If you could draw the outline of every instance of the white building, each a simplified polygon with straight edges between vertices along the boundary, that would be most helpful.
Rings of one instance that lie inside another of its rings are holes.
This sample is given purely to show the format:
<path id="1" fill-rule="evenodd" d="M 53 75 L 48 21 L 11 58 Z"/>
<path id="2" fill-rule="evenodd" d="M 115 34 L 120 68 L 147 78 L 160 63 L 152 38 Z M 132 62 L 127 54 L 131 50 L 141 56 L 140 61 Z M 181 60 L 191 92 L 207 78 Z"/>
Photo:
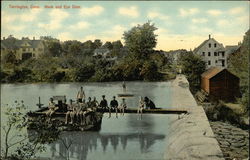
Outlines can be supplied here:
<path id="1" fill-rule="evenodd" d="M 194 49 L 194 53 L 197 54 L 201 55 L 206 63 L 207 63 L 207 68 L 209 68 L 215 66 L 225 68 L 227 67 L 227 58 L 229 53 L 228 53 L 222 44 L 217 41 L 209 35 L 209 39 L 206 40 L 202 43 L 196 48 Z"/>

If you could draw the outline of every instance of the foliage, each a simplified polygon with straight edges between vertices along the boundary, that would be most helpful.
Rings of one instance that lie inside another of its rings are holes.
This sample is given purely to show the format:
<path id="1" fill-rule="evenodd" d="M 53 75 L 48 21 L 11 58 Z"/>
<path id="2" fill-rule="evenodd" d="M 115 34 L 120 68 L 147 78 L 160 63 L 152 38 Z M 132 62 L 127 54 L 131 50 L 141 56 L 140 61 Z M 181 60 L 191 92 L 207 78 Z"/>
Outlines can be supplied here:
<path id="1" fill-rule="evenodd" d="M 192 52 L 189 52 L 185 54 L 180 55 L 179 62 L 178 62 L 182 69 L 182 73 L 185 74 L 190 84 L 191 89 L 195 89 L 199 88 L 201 79 L 200 75 L 205 71 L 206 65 L 206 64 L 199 55 L 197 55 Z"/>
<path id="2" fill-rule="evenodd" d="M 234 53 L 229 56 L 229 62 L 228 67 L 231 72 L 240 78 L 240 87 L 242 95 L 242 98 L 239 100 L 242 105 L 247 109 L 245 110 L 249 110 L 248 101 L 249 103 L 249 67 L 250 49 L 250 28 L 246 33 L 244 37 L 243 42 L 240 48 Z"/>
<path id="3" fill-rule="evenodd" d="M 2 128 L 4 132 L 3 137 L 4 141 L 2 151 L 3 155 L 1 155 L 5 160 L 9 157 L 14 157 L 17 159 L 29 159 L 34 156 L 36 152 L 44 150 L 43 146 L 33 141 L 28 141 L 28 137 L 29 138 L 27 134 L 23 133 L 23 130 L 26 129 L 27 123 L 27 117 L 24 113 L 26 109 L 26 108 L 23 104 L 16 101 L 15 103 L 15 107 L 9 106 L 7 106 L 5 114 L 7 117 L 6 123 L 5 124 Z M 15 148 L 11 156 L 9 152 L 11 148 Z"/>
<path id="4" fill-rule="evenodd" d="M 160 78 L 160 76 L 158 72 L 158 68 L 155 62 L 151 61 L 147 61 L 143 64 L 140 74 L 143 78 L 144 80 L 148 81 L 152 81 L 159 80 Z"/>
<path id="5" fill-rule="evenodd" d="M 73 56 L 81 54 L 82 49 L 81 42 L 75 40 L 73 41 L 66 41 L 62 44 L 62 48 L 65 53 L 68 54 L 73 55 Z"/>
<path id="6" fill-rule="evenodd" d="M 7 78 L 8 82 L 25 82 L 31 80 L 31 76 L 32 72 L 30 69 L 26 68 L 21 68 L 23 69 L 16 69 L 11 73 L 13 74 L 10 74 Z"/>
<path id="7" fill-rule="evenodd" d="M 107 41 L 102 47 L 102 48 L 106 48 L 110 50 L 114 49 L 113 48 L 113 46 L 111 42 Z"/>
<path id="8" fill-rule="evenodd" d="M 128 31 L 124 32 L 123 37 L 124 41 L 125 39 L 125 44 L 131 54 L 132 53 L 135 57 L 140 58 L 147 58 L 148 54 L 149 54 L 154 51 L 153 50 L 157 43 L 156 36 L 158 36 L 154 34 L 154 31 L 158 29 L 154 26 L 155 25 L 148 22 L 146 24 L 140 25 L 134 27 Z"/>
<path id="9" fill-rule="evenodd" d="M 48 49 L 48 53 L 47 54 L 53 57 L 57 57 L 61 55 L 62 51 L 62 48 L 60 43 L 55 41 L 49 41 L 47 42 L 48 44 L 47 45 Z"/>
<path id="10" fill-rule="evenodd" d="M 92 65 L 88 65 L 84 66 L 78 69 L 75 74 L 75 80 L 79 82 L 89 81 L 87 80 L 89 79 L 94 75 L 95 71 L 94 66 Z"/>
<path id="11" fill-rule="evenodd" d="M 100 39 L 96 39 L 93 43 L 95 48 L 100 48 L 102 45 L 102 43 Z"/>
<path id="12" fill-rule="evenodd" d="M 12 64 L 16 63 L 17 60 L 15 55 L 12 51 L 8 51 L 8 53 L 3 57 L 3 61 L 6 63 L 11 63 Z"/>

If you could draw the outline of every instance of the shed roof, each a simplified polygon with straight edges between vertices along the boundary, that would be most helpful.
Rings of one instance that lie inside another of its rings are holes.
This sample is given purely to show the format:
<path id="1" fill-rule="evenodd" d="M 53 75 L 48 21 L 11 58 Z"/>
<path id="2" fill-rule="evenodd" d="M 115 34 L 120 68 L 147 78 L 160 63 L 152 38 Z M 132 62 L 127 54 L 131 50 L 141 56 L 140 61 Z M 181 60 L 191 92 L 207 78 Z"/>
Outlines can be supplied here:
<path id="1" fill-rule="evenodd" d="M 217 67 L 216 67 L 212 67 L 206 71 L 200 75 L 202 76 L 200 77 L 204 77 L 209 79 L 213 77 L 225 69 Z"/>

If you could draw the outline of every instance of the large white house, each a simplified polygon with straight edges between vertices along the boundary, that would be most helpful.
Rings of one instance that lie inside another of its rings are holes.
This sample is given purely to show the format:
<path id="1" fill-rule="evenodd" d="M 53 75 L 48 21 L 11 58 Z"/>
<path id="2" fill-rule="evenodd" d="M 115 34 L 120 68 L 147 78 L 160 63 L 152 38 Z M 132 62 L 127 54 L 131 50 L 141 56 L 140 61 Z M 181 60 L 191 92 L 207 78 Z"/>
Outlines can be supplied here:
<path id="1" fill-rule="evenodd" d="M 206 40 L 202 43 L 196 48 L 194 49 L 194 53 L 202 56 L 204 61 L 206 62 L 208 68 L 215 66 L 225 68 L 227 67 L 227 60 L 228 54 L 227 56 L 226 51 L 222 43 L 220 43 L 213 38 L 209 35 L 209 39 Z"/>

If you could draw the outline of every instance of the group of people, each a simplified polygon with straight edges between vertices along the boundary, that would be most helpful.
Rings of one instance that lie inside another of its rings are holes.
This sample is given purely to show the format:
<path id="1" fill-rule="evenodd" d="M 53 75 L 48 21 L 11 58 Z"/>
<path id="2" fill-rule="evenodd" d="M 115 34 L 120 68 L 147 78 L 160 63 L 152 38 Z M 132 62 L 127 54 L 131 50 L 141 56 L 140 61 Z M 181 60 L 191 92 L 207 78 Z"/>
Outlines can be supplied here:
<path id="1" fill-rule="evenodd" d="M 76 99 L 76 103 L 73 103 L 73 100 L 70 99 L 70 103 L 67 105 L 67 110 L 65 118 L 65 124 L 71 123 L 71 125 L 75 121 L 79 121 L 82 125 L 86 124 L 86 116 L 89 112 L 93 112 L 97 110 L 98 107 L 104 111 L 107 110 L 109 111 L 109 119 L 111 116 L 111 111 L 115 111 L 117 119 L 118 117 L 118 112 L 120 112 L 123 116 L 127 105 L 124 97 L 120 104 L 120 106 L 114 95 L 112 100 L 111 100 L 109 106 L 107 100 L 105 99 L 105 95 L 102 96 L 102 99 L 99 104 L 95 97 L 94 96 L 93 100 L 89 97 L 87 102 L 85 102 L 85 94 L 83 90 L 83 87 L 81 87 L 77 94 Z M 155 105 L 148 97 L 144 97 L 144 98 L 140 97 L 137 113 L 142 115 L 143 111 L 143 109 L 156 109 Z M 46 114 L 49 118 L 56 111 L 59 107 L 54 103 L 53 98 L 50 98 L 49 106 L 49 110 Z"/>

